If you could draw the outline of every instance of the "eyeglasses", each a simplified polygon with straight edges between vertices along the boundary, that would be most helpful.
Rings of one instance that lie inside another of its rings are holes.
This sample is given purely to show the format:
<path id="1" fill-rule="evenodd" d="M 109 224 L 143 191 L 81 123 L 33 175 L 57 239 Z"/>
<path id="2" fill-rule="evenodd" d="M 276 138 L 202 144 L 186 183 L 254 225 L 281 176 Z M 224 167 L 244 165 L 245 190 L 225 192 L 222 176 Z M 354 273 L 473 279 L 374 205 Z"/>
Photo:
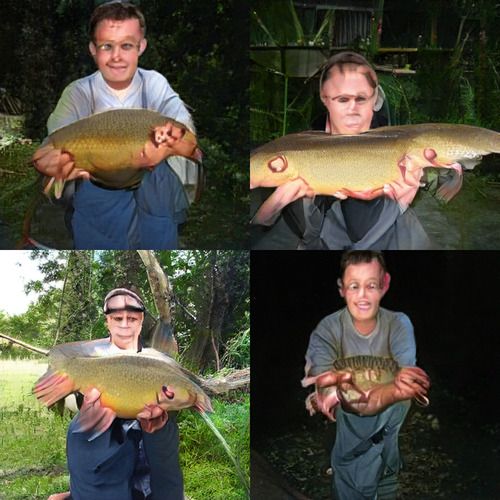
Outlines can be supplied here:
<path id="1" fill-rule="evenodd" d="M 115 47 L 119 47 L 120 51 L 126 52 L 130 52 L 135 49 L 136 50 L 140 50 L 140 43 L 135 44 L 130 42 L 123 42 L 120 44 L 115 44 L 107 42 L 95 46 L 100 53 L 111 53 L 115 51 Z"/>
<path id="2" fill-rule="evenodd" d="M 372 95 L 368 96 L 361 94 L 356 95 L 344 94 L 332 97 L 333 96 L 322 96 L 335 102 L 343 107 L 347 106 L 352 100 L 356 104 L 354 105 L 363 106 L 370 102 L 376 94 L 375 90 Z"/>
<path id="3" fill-rule="evenodd" d="M 127 323 L 128 324 L 133 325 L 140 321 L 140 318 L 134 316 L 114 315 L 109 315 L 110 318 L 113 323 L 118 324 L 122 324 L 124 319 L 126 319 Z"/>
<path id="4" fill-rule="evenodd" d="M 368 293 L 372 293 L 379 292 L 382 290 L 382 285 L 376 282 L 371 282 L 366 285 L 367 286 L 362 287 L 359 283 L 354 282 L 352 283 L 351 283 L 345 287 L 345 292 L 351 294 L 353 294 L 358 293 L 363 287 Z"/>

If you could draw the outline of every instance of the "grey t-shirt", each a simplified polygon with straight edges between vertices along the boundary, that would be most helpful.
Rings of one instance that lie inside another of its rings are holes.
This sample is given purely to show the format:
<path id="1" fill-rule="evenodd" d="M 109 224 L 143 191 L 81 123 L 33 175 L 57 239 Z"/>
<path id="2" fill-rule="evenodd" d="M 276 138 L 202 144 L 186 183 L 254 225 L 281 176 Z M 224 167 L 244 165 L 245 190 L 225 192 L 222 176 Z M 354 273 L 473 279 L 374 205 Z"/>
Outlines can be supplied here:
<path id="1" fill-rule="evenodd" d="M 368 335 L 361 335 L 355 328 L 350 314 L 346 306 L 340 310 L 323 318 L 312 333 L 306 355 L 306 360 L 311 376 L 331 369 L 334 361 L 338 358 L 360 355 L 391 357 L 397 361 L 400 366 L 414 366 L 416 362 L 416 350 L 413 327 L 408 317 L 404 313 L 391 311 L 384 308 L 379 309 L 376 328 Z"/>

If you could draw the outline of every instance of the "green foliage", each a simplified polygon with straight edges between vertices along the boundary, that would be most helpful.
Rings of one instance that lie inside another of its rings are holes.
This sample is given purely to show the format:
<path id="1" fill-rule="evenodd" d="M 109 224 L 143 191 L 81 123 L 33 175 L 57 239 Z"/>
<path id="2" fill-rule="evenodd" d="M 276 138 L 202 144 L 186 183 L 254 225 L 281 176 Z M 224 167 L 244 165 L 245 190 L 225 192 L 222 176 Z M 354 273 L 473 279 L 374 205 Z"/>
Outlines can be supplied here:
<path id="1" fill-rule="evenodd" d="M 493 0 L 454 2 L 446 12 L 450 19 L 449 28 L 460 25 L 453 50 L 419 47 L 412 69 L 416 69 L 416 74 L 393 76 L 380 72 L 379 77 L 389 100 L 392 124 L 431 122 L 448 122 L 473 124 L 496 130 L 500 129 L 500 57 L 498 33 L 498 11 Z M 285 71 L 265 47 L 294 45 L 302 43 L 300 32 L 291 18 L 289 1 L 277 2 L 258 1 L 254 3 L 255 12 L 251 16 L 251 44 L 263 47 L 254 58 L 250 86 L 251 110 L 251 133 L 252 146 L 257 146 L 283 134 L 311 128 L 316 117 L 323 112 L 317 90 L 318 78 L 285 78 Z M 398 15 L 408 16 L 416 7 L 410 2 L 407 11 L 385 13 L 392 20 Z M 427 2 L 429 6 L 437 9 L 435 15 L 443 6 L 438 2 Z M 374 53 L 374 63 L 379 62 L 385 55 Z M 307 22 L 307 18 L 301 17 L 303 27 Z M 308 56 L 304 55 L 302 63 L 306 64 Z M 289 19 L 289 23 L 282 23 L 283 19 Z M 412 43 L 407 39 L 404 46 Z M 364 48 L 358 45 L 357 50 Z"/>
<path id="2" fill-rule="evenodd" d="M 10 228 L 10 241 L 4 242 L 4 248 L 13 248 L 16 242 L 21 239 L 24 215 L 33 198 L 37 176 L 35 169 L 31 167 L 31 157 L 36 147 L 35 145 L 22 144 L 18 142 L 14 142 L 0 151 L 0 196 L 1 218 L 3 222 L 8 224 Z"/>
<path id="3" fill-rule="evenodd" d="M 222 362 L 224 366 L 234 368 L 242 368 L 250 365 L 250 329 L 246 329 L 236 336 L 232 337 L 226 344 L 226 350 L 222 358 Z"/>
<path id="4" fill-rule="evenodd" d="M 177 304 L 176 311 L 176 326 L 180 351 L 183 355 L 183 361 L 194 367 L 214 368 L 215 355 L 212 343 L 208 338 L 212 333 L 215 343 L 219 346 L 218 355 L 223 356 L 229 340 L 243 330 L 249 327 L 249 319 L 247 313 L 249 309 L 249 252 L 233 251 L 204 252 L 200 251 L 186 251 L 171 254 L 174 256 L 173 264 L 185 272 L 172 275 L 172 282 Z"/>
<path id="5" fill-rule="evenodd" d="M 107 335 L 101 311 L 104 297 L 108 291 L 119 286 L 134 284 L 142 293 L 148 311 L 156 318 L 157 313 L 145 270 L 136 251 L 42 251 L 38 250 L 31 253 L 44 277 L 40 280 L 29 282 L 25 291 L 37 290 L 40 294 L 36 302 L 30 306 L 26 313 L 11 317 L 4 314 L 0 315 L 0 326 L 3 333 L 40 347 L 49 348 L 58 343 L 99 338 Z M 218 354 L 229 367 L 248 367 L 249 361 L 249 322 L 249 252 L 228 251 L 162 251 L 157 253 L 158 258 L 169 278 L 174 294 L 174 301 L 171 305 L 173 322 L 181 353 L 188 353 L 208 326 L 214 330 L 219 348 Z M 214 353 L 211 343 L 197 350 L 199 357 L 186 356 L 186 360 L 194 370 L 213 367 Z M 3 348 L 5 356 L 14 356 L 19 348 Z M 218 320 L 210 324 L 209 311 Z"/>

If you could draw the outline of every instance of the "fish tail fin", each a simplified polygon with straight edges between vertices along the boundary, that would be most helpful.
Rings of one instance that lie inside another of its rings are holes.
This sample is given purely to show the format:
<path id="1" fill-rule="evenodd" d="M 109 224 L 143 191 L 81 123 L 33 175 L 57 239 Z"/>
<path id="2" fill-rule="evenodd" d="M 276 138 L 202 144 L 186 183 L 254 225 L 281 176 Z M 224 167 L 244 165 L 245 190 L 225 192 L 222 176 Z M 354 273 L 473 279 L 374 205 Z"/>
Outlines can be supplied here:
<path id="1" fill-rule="evenodd" d="M 446 202 L 450 201 L 460 190 L 462 186 L 463 182 L 463 177 L 461 169 L 460 170 L 454 169 L 450 178 L 441 186 L 439 188 L 436 193 L 436 198 L 441 201 Z"/>
<path id="2" fill-rule="evenodd" d="M 34 385 L 33 392 L 38 399 L 47 406 L 50 406 L 59 400 L 65 397 L 76 390 L 73 380 L 67 374 L 60 372 L 54 372 L 49 369 Z"/>

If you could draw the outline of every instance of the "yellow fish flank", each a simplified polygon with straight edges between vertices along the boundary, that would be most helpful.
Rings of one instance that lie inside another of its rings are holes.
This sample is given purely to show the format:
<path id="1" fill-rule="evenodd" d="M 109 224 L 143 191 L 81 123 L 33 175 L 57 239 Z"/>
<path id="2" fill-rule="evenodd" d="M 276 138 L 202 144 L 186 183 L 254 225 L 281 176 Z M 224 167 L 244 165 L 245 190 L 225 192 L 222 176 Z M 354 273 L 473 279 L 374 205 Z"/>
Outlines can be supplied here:
<path id="1" fill-rule="evenodd" d="M 299 177 L 306 181 L 316 194 L 331 195 L 342 189 L 353 191 L 363 191 L 377 189 L 404 176 L 406 169 L 412 170 L 432 167 L 457 168 L 457 162 L 471 169 L 483 155 L 500 152 L 500 134 L 480 127 L 450 124 L 420 124 L 378 128 L 359 135 L 332 135 L 322 132 L 310 131 L 286 135 L 260 147 L 250 155 L 250 187 L 276 187 Z M 450 188 L 450 193 L 443 194 L 443 198 L 452 197 L 459 187 Z"/>
<path id="2" fill-rule="evenodd" d="M 76 167 L 88 171 L 95 180 L 108 187 L 120 189 L 136 186 L 140 183 L 145 172 L 143 162 L 143 153 L 147 144 L 154 144 L 155 140 L 153 128 L 171 123 L 184 132 L 182 140 L 192 146 L 186 157 L 194 157 L 197 146 L 196 136 L 184 125 L 155 111 L 143 109 L 114 109 L 95 114 L 54 131 L 48 138 L 49 143 L 56 148 L 69 153 L 73 156 Z M 163 159 L 173 153 L 165 148 Z"/>
<path id="3" fill-rule="evenodd" d="M 212 411 L 210 400 L 203 390 L 187 376 L 183 368 L 172 358 L 152 349 L 146 349 L 140 353 L 123 353 L 104 356 L 89 356 L 84 352 L 79 352 L 79 342 L 56 346 L 49 352 L 49 369 L 37 382 L 34 389 L 35 396 L 49 406 L 70 393 L 77 391 L 84 393 L 95 386 L 101 393 L 100 401 L 102 405 L 113 410 L 120 418 L 135 418 L 143 409 L 146 404 L 157 403 L 166 411 L 176 410 L 193 407 L 201 411 Z"/>

